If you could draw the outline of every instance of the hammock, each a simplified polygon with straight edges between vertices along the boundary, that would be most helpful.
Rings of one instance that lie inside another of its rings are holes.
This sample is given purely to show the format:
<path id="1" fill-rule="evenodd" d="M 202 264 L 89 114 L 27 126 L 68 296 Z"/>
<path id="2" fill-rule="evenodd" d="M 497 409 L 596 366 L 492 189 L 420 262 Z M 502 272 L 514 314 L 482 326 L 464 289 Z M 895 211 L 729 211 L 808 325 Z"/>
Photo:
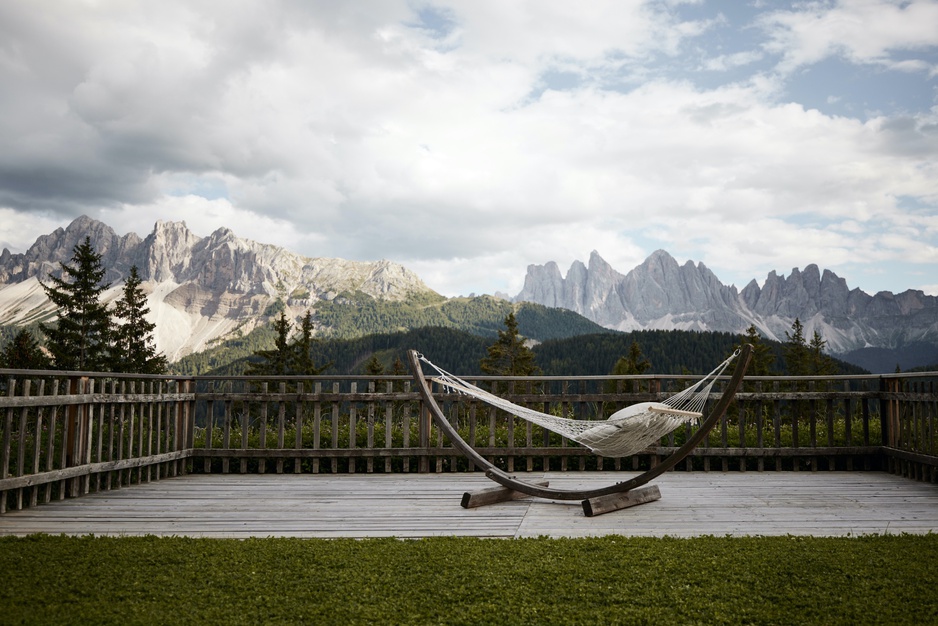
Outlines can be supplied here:
<path id="1" fill-rule="evenodd" d="M 737 351 L 694 385 L 660 402 L 645 402 L 626 407 L 602 421 L 569 419 L 541 412 L 518 405 L 469 383 L 462 379 L 439 368 L 422 355 L 416 356 L 438 373 L 430 379 L 457 393 L 473 397 L 583 445 L 599 456 L 618 457 L 633 455 L 656 443 L 664 436 L 683 424 L 700 420 L 712 387 L 717 379 L 741 352 Z"/>

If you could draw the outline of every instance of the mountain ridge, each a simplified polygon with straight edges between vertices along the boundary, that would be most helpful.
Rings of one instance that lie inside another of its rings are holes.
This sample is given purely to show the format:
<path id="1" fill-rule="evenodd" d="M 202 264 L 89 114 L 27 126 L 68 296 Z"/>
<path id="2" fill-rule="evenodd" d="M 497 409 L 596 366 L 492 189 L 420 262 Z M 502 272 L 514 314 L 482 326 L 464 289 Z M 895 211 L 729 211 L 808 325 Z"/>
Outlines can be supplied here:
<path id="1" fill-rule="evenodd" d="M 889 357 L 905 358 L 902 348 L 915 345 L 914 366 L 938 363 L 938 298 L 911 289 L 896 295 L 884 290 L 872 296 L 857 288 L 850 289 L 844 279 L 813 264 L 793 269 L 788 278 L 771 270 L 761 288 L 754 278 L 739 292 L 735 286 L 726 286 L 702 263 L 687 262 L 681 265 L 664 250 L 658 250 L 627 274 L 618 273 L 593 250 L 587 266 L 577 259 L 564 277 L 554 261 L 539 265 L 529 265 L 522 290 L 511 300 L 532 302 L 569 309 L 605 327 L 622 331 L 671 329 L 742 333 L 752 324 L 768 339 L 784 342 L 796 317 L 803 325 L 808 339 L 817 331 L 827 343 L 830 353 L 854 357 L 863 349 L 887 349 Z M 921 350 L 922 344 L 933 345 L 934 351 Z M 864 368 L 871 363 L 863 358 Z"/>
<path id="2" fill-rule="evenodd" d="M 39 283 L 46 275 L 60 273 L 60 263 L 69 263 L 75 246 L 89 236 L 107 271 L 105 280 L 113 284 L 104 295 L 105 302 L 118 298 L 120 282 L 136 264 L 156 329 L 156 347 L 172 361 L 234 331 L 247 332 L 266 320 L 262 314 L 275 302 L 283 301 L 292 316 L 297 317 L 320 301 L 330 301 L 343 292 L 361 293 L 379 300 L 400 301 L 415 296 L 439 298 L 417 275 L 400 265 L 387 261 L 363 262 L 317 257 L 304 257 L 277 246 L 240 238 L 228 228 L 220 228 L 205 238 L 193 234 L 183 222 L 157 221 L 152 232 L 144 239 L 133 233 L 119 236 L 105 224 L 82 215 L 67 226 L 40 237 L 25 253 L 15 254 L 6 249 L 0 252 L 0 325 L 22 325 L 55 317 L 55 311 Z"/>

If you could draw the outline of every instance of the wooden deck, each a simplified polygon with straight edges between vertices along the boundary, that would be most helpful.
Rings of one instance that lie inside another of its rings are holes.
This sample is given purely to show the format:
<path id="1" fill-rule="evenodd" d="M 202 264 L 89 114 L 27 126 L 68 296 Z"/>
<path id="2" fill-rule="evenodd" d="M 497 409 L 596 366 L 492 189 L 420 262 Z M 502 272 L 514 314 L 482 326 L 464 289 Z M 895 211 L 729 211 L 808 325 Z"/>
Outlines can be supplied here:
<path id="1" fill-rule="evenodd" d="M 817 535 L 828 536 L 938 532 L 938 486 L 877 472 L 832 472 L 696 473 L 670 472 L 656 480 L 663 497 L 658 501 L 591 519 L 584 516 L 579 502 L 553 502 L 525 499 L 466 511 L 459 506 L 463 491 L 494 486 L 480 474 L 264 475 L 190 475 L 54 503 L 0 515 L 0 536 L 39 533 L 79 535 L 165 535 L 236 538 L 257 537 L 421 537 L 451 535 L 504 538 L 541 536 L 570 537 L 614 534 L 651 536 L 740 535 Z M 547 478 L 556 487 L 602 486 L 630 476 L 622 473 L 522 473 L 525 479 Z"/>

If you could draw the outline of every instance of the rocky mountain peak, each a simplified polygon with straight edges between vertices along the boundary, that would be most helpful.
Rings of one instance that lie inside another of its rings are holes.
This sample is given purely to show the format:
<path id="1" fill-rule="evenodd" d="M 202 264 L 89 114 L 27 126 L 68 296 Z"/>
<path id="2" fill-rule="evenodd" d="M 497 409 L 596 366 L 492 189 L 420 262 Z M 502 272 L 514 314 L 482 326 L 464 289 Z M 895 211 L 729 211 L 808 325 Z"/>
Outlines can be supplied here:
<path id="1" fill-rule="evenodd" d="M 938 344 L 938 299 L 913 290 L 897 295 L 884 291 L 871 297 L 858 289 L 850 289 L 845 280 L 828 270 L 823 271 L 815 264 L 793 269 L 787 278 L 774 271 L 769 272 L 762 286 L 753 278 L 740 293 L 733 286 L 726 286 L 702 263 L 688 261 L 681 265 L 665 250 L 656 250 L 639 265 L 623 276 L 606 264 L 594 250 L 591 254 L 588 268 L 578 261 L 572 264 L 566 278 L 562 278 L 554 263 L 529 267 L 523 290 L 514 299 L 570 309 L 603 326 L 620 330 L 661 329 L 708 330 L 742 334 L 752 324 L 767 338 L 784 341 L 795 319 L 801 320 L 808 338 L 817 330 L 831 352 L 840 354 L 866 347 L 896 348 L 922 341 Z"/>
<path id="2" fill-rule="evenodd" d="M 544 265 L 529 265 L 522 290 L 517 298 L 527 301 L 542 302 L 547 306 L 558 308 L 570 308 L 565 306 L 564 289 L 564 279 L 557 265 L 553 260 Z"/>
<path id="3" fill-rule="evenodd" d="M 153 231 L 143 242 L 142 251 L 139 267 L 141 274 L 144 278 L 157 282 L 172 280 L 186 273 L 189 268 L 192 250 L 201 239 L 189 230 L 185 222 L 157 221 Z"/>
<path id="4" fill-rule="evenodd" d="M 15 282 L 34 277 L 43 278 L 48 275 L 61 273 L 60 263 L 68 262 L 74 254 L 75 247 L 84 242 L 86 237 L 90 239 L 96 250 L 102 257 L 102 264 L 107 270 L 105 281 L 109 282 L 118 280 L 124 276 L 129 268 L 128 256 L 140 243 L 140 237 L 132 233 L 121 237 L 110 227 L 87 216 L 81 216 L 73 221 L 65 228 L 59 228 L 49 234 L 38 237 L 32 246 L 23 254 L 10 254 L 0 257 L 0 283 Z"/>
<path id="5" fill-rule="evenodd" d="M 208 238 L 209 245 L 220 245 L 230 243 L 240 246 L 246 243 L 240 238 L 230 229 L 226 227 L 220 227 L 211 233 Z"/>
<path id="6" fill-rule="evenodd" d="M 157 320 L 156 347 L 174 360 L 237 328 L 246 333 L 258 324 L 267 322 L 264 313 L 273 302 L 283 299 L 291 316 L 298 318 L 322 299 L 329 299 L 344 291 L 361 292 L 378 299 L 403 299 L 415 294 L 433 293 L 412 271 L 390 261 L 360 262 L 337 259 L 305 257 L 273 245 L 240 238 L 230 228 L 220 228 L 207 237 L 195 236 L 184 222 L 158 221 L 145 240 L 132 233 L 120 238 L 109 226 L 84 216 L 50 234 L 39 237 L 25 254 L 0 253 L 0 324 L 17 324 L 26 321 L 25 315 L 46 315 L 55 313 L 37 285 L 19 290 L 4 288 L 8 285 L 41 278 L 70 260 L 75 246 L 89 236 L 108 273 L 107 280 L 117 286 L 133 264 L 140 270 L 153 320 Z M 40 300 L 21 301 L 26 296 Z M 44 306 L 49 310 L 43 313 L 38 310 Z"/>

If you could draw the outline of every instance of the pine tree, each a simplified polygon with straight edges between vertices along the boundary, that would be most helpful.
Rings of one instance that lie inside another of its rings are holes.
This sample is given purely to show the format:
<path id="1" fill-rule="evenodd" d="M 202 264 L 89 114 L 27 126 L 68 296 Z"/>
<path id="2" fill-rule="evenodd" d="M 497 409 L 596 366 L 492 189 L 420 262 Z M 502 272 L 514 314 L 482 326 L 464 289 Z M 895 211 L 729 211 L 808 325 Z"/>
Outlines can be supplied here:
<path id="1" fill-rule="evenodd" d="M 650 361 L 645 357 L 639 344 L 635 341 L 633 341 L 626 356 L 619 357 L 616 362 L 611 373 L 618 376 L 639 375 L 650 369 L 651 365 Z M 604 389 L 606 393 L 616 393 L 622 386 L 622 381 L 607 381 L 604 385 Z"/>
<path id="2" fill-rule="evenodd" d="M 770 375 L 775 358 L 771 348 L 764 343 L 754 324 L 751 324 L 742 339 L 742 343 L 749 343 L 753 348 L 751 360 L 747 371 L 749 375 L 756 376 L 766 376 Z"/>
<path id="3" fill-rule="evenodd" d="M 17 333 L 11 341 L 0 352 L 0 368 L 18 369 L 41 370 L 50 368 L 51 362 L 29 330 L 23 329 Z"/>
<path id="4" fill-rule="evenodd" d="M 282 309 L 279 316 L 275 321 L 274 326 L 277 335 L 274 350 L 262 350 L 255 352 L 254 356 L 260 357 L 261 361 L 249 363 L 246 374 L 251 375 L 284 375 L 292 372 L 291 363 L 293 356 L 291 348 L 288 341 L 291 325 Z"/>
<path id="5" fill-rule="evenodd" d="M 809 374 L 823 376 L 836 373 L 837 369 L 833 359 L 824 353 L 825 348 L 827 343 L 815 329 L 811 342 L 808 346 Z"/>
<path id="6" fill-rule="evenodd" d="M 398 355 L 392 365 L 391 374 L 397 376 L 405 375 L 409 372 L 407 368 L 400 357 Z M 398 380 L 393 382 L 392 389 L 396 392 L 403 392 L 405 386 L 403 381 Z"/>
<path id="7" fill-rule="evenodd" d="M 294 373 L 301 375 L 319 375 L 334 364 L 332 361 L 320 367 L 316 366 L 312 356 L 313 338 L 313 326 L 311 313 L 308 310 L 301 323 L 300 331 L 294 341 L 291 347 L 291 366 Z"/>
<path id="8" fill-rule="evenodd" d="M 786 332 L 787 341 L 783 348 L 786 367 L 788 371 L 789 375 L 798 376 L 809 375 L 808 349 L 804 335 L 804 329 L 802 324 L 797 317 L 791 326 L 793 333 Z"/>
<path id="9" fill-rule="evenodd" d="M 612 373 L 614 375 L 640 375 L 647 371 L 651 366 L 650 361 L 644 357 L 641 348 L 637 342 L 633 341 L 630 347 L 628 355 L 619 358 L 614 367 Z"/>
<path id="10" fill-rule="evenodd" d="M 145 318 L 150 309 L 146 306 L 146 298 L 141 286 L 141 282 L 136 265 L 132 267 L 123 287 L 121 299 L 115 303 L 114 316 L 124 322 L 114 328 L 114 343 L 112 371 L 149 374 L 160 374 L 165 372 L 167 365 L 166 357 L 158 353 L 152 341 L 152 334 L 156 326 Z"/>
<path id="11" fill-rule="evenodd" d="M 47 347 L 52 355 L 55 367 L 64 370 L 81 370 L 104 371 L 110 366 L 109 346 L 111 345 L 112 323 L 107 307 L 100 301 L 101 294 L 111 285 L 102 282 L 106 272 L 101 263 L 101 255 L 95 252 L 88 236 L 84 241 L 73 249 L 72 265 L 61 263 L 62 277 L 49 275 L 50 284 L 41 283 L 48 297 L 59 310 L 57 323 L 53 324 L 40 324 L 41 331 L 45 334 Z"/>
<path id="12" fill-rule="evenodd" d="M 372 353 L 372 355 L 365 367 L 365 373 L 369 375 L 380 375 L 384 373 L 384 367 L 376 355 Z"/>
<path id="13" fill-rule="evenodd" d="M 513 312 L 509 312 L 504 320 L 505 330 L 499 331 L 497 341 L 487 348 L 487 356 L 480 360 L 480 367 L 483 373 L 493 375 L 516 376 L 530 376 L 539 374 L 540 370 L 536 364 L 534 352 L 524 344 L 524 340 L 519 334 L 517 321 Z"/>

